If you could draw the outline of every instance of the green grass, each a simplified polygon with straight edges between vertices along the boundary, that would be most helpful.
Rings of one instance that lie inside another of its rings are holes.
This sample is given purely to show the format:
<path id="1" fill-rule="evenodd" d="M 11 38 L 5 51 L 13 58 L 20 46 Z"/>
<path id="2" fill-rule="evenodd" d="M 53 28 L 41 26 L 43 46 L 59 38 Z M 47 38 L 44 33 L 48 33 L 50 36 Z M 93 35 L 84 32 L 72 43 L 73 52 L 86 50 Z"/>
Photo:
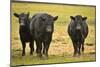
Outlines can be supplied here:
<path id="1" fill-rule="evenodd" d="M 96 56 L 92 55 L 91 56 L 87 54 L 86 54 L 80 57 L 74 57 L 67 55 L 61 55 L 63 56 L 55 55 L 50 55 L 48 60 L 46 60 L 40 59 L 35 56 L 31 56 L 27 55 L 24 57 L 24 60 L 21 56 L 17 56 L 13 57 L 13 59 L 11 60 L 15 61 L 17 62 L 13 62 L 12 66 L 19 65 L 30 65 L 43 64 L 48 64 L 61 63 L 67 63 L 72 62 L 70 63 L 75 62 L 81 62 L 90 61 L 94 61 L 96 60 L 92 58 Z M 89 57 L 89 58 L 88 59 L 88 57 Z"/>
<path id="2" fill-rule="evenodd" d="M 12 36 L 11 43 L 12 41 L 11 53 L 12 51 L 11 58 L 12 56 L 11 62 L 11 64 L 12 66 L 19 65 L 25 64 L 23 65 L 32 64 L 44 64 L 59 63 L 76 62 L 90 61 L 94 61 L 96 60 L 95 57 L 95 45 L 96 47 L 95 40 L 95 22 L 96 24 L 95 19 L 95 7 L 83 6 L 78 6 L 64 5 L 46 4 L 30 3 L 12 3 L 12 15 L 11 13 L 12 17 Z M 49 59 L 47 60 L 42 60 L 36 57 L 36 56 L 35 52 L 33 56 L 30 56 L 29 53 L 29 46 L 27 43 L 26 51 L 26 55 L 24 61 L 22 58 L 21 54 L 22 48 L 19 36 L 19 25 L 18 20 L 13 14 L 14 12 L 19 13 L 26 12 L 24 13 L 30 12 L 30 17 L 34 15 L 36 13 L 41 12 L 45 12 L 51 14 L 53 16 L 57 16 L 55 15 L 59 16 L 58 20 L 55 23 L 55 28 L 54 30 L 52 43 L 51 43 L 49 51 Z M 67 30 L 68 25 L 70 21 L 70 17 L 71 15 L 73 16 L 78 14 L 83 15 L 83 16 L 87 16 L 87 22 L 89 26 L 89 33 L 87 38 L 86 39 L 85 43 L 85 54 L 80 57 L 72 57 L 73 53 L 73 48 L 72 43 L 68 35 Z M 86 45 L 87 44 L 94 44 L 91 46 Z"/>

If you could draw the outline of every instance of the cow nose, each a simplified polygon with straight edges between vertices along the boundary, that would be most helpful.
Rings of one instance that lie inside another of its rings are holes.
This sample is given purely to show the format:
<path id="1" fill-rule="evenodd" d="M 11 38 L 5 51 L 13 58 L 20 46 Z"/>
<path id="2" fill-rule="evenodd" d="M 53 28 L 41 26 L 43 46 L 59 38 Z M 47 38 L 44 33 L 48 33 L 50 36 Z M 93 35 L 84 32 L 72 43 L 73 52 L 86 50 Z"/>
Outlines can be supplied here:
<path id="1" fill-rule="evenodd" d="M 52 32 L 52 30 L 50 26 L 48 27 L 47 27 L 46 31 L 48 32 Z"/>

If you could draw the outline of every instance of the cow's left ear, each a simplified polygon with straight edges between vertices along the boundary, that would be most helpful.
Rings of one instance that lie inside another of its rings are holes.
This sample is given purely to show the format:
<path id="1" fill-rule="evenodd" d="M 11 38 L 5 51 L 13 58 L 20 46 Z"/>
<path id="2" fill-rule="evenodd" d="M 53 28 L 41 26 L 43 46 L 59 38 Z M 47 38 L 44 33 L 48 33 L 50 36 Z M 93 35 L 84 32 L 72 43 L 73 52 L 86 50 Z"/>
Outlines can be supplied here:
<path id="1" fill-rule="evenodd" d="M 52 19 L 54 19 L 55 22 L 58 18 L 58 16 L 56 16 Z"/>
<path id="2" fill-rule="evenodd" d="M 83 20 L 86 20 L 87 18 L 88 17 L 83 17 Z"/>

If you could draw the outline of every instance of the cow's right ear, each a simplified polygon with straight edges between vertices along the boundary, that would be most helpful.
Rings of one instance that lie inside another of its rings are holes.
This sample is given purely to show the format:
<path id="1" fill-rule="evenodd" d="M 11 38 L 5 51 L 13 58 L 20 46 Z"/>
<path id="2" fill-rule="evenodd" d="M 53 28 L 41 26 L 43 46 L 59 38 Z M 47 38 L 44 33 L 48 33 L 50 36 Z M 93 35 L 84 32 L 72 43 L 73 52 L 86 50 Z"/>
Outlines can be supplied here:
<path id="1" fill-rule="evenodd" d="M 16 13 L 14 13 L 15 18 L 16 17 L 18 17 L 20 16 Z"/>
<path id="2" fill-rule="evenodd" d="M 83 17 L 83 20 L 86 20 L 87 18 L 88 17 Z"/>
<path id="3" fill-rule="evenodd" d="M 76 19 L 72 16 L 69 17 L 73 20 L 74 20 Z"/>
<path id="4" fill-rule="evenodd" d="M 55 16 L 54 19 L 55 22 L 58 18 L 58 16 Z"/>

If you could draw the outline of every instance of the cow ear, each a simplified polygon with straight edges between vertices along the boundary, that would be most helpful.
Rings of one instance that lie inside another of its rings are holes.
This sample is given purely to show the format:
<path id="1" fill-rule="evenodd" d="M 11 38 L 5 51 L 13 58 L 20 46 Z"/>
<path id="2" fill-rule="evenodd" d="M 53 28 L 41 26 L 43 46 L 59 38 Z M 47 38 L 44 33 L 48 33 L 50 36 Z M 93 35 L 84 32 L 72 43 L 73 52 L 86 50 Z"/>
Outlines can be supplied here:
<path id="1" fill-rule="evenodd" d="M 73 20 L 74 20 L 76 19 L 72 16 L 69 17 Z"/>
<path id="2" fill-rule="evenodd" d="M 18 17 L 20 16 L 16 13 L 14 13 L 15 18 L 16 17 Z"/>
<path id="3" fill-rule="evenodd" d="M 87 18 L 88 17 L 83 17 L 83 20 L 86 20 Z"/>
<path id="4" fill-rule="evenodd" d="M 54 19 L 55 22 L 58 18 L 58 16 L 55 16 Z"/>
<path id="5" fill-rule="evenodd" d="M 28 11 L 27 16 L 28 18 L 30 14 L 30 13 Z"/>

